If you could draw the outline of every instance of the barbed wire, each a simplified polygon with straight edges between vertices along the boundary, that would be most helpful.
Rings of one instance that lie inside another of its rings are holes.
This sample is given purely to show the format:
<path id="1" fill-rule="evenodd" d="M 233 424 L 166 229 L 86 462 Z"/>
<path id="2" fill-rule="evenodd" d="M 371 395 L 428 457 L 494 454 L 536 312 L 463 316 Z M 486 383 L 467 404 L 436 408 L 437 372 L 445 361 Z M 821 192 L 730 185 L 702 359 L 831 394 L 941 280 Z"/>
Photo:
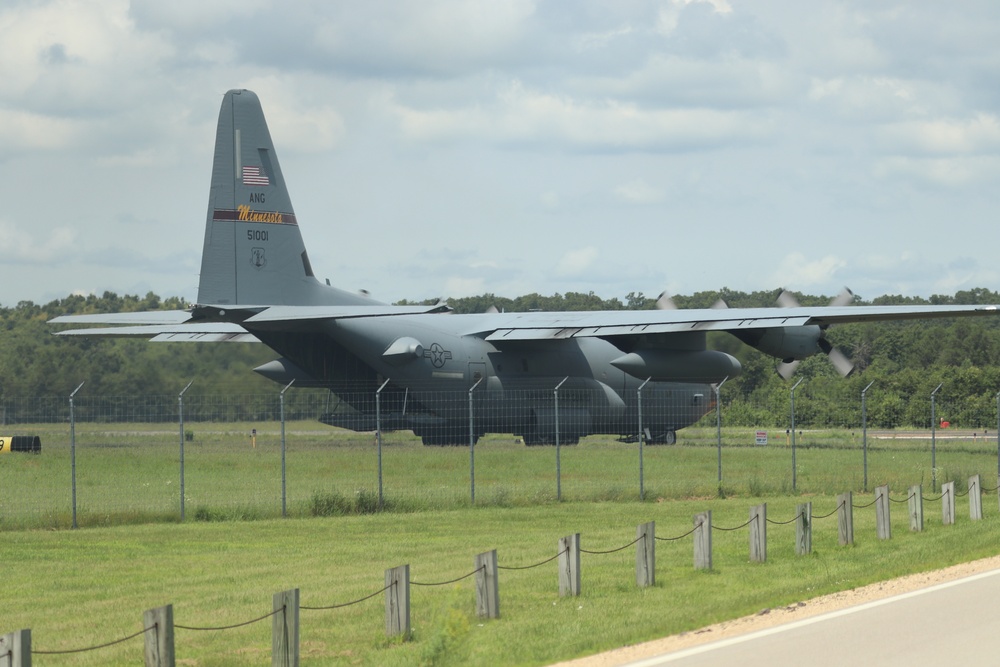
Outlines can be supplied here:
<path id="1" fill-rule="evenodd" d="M 56 650 L 43 650 L 32 648 L 30 653 L 42 655 L 61 655 L 87 652 L 101 649 L 116 645 L 128 641 L 144 634 L 150 630 L 157 629 L 158 625 L 154 624 L 138 632 L 123 638 L 98 645 L 76 649 Z"/>

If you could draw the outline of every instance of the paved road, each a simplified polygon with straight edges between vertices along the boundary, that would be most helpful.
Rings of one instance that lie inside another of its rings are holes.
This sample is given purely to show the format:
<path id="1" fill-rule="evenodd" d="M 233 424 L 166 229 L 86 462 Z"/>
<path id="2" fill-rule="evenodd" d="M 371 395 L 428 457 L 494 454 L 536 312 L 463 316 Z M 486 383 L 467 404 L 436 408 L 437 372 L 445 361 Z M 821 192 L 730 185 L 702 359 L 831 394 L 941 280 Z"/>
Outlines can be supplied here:
<path id="1" fill-rule="evenodd" d="M 815 667 L 870 664 L 886 666 L 1000 664 L 1000 570 L 994 570 L 954 581 L 767 629 L 631 663 L 627 667 L 701 667 L 710 666 L 771 667 L 787 665 L 809 665 Z"/>

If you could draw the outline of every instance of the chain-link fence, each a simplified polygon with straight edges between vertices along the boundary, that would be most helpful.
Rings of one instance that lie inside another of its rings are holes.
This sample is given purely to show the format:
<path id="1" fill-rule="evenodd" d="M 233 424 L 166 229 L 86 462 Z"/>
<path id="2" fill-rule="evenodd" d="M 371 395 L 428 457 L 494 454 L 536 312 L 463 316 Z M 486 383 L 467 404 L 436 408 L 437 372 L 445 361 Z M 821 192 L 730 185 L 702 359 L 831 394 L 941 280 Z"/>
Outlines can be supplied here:
<path id="1" fill-rule="evenodd" d="M 0 443 L 14 436 L 38 436 L 40 453 L 20 453 L 0 444 L 0 527 L 54 527 L 170 520 L 208 520 L 337 514 L 479 505 L 508 505 L 587 500 L 626 500 L 782 493 L 833 494 L 887 484 L 895 488 L 963 480 L 978 472 L 990 478 L 999 473 L 996 396 L 986 397 L 995 410 L 986 415 L 981 406 L 955 405 L 939 392 L 903 410 L 918 417 L 912 423 L 894 422 L 876 385 L 851 398 L 805 382 L 781 396 L 753 397 L 707 385 L 648 385 L 628 396 L 567 382 L 532 391 L 417 392 L 395 389 L 335 394 L 307 389 L 249 395 L 89 396 L 81 390 L 72 397 L 0 399 Z"/>

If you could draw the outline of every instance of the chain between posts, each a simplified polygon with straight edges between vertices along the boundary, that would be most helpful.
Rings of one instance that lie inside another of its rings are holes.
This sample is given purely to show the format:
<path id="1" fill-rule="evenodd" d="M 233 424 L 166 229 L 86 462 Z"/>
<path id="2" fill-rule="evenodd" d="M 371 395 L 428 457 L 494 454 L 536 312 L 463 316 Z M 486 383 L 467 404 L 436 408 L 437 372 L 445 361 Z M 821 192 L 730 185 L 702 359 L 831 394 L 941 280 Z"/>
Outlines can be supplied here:
<path id="1" fill-rule="evenodd" d="M 552 557 L 535 564 L 526 566 L 504 566 L 498 565 L 497 568 L 501 570 L 525 570 L 535 568 L 553 561 L 559 557 L 569 552 L 569 548 L 567 547 Z"/>
<path id="2" fill-rule="evenodd" d="M 157 625 L 155 624 L 126 637 L 99 645 L 77 649 L 59 650 L 41 650 L 32 648 L 31 653 L 41 655 L 60 655 L 80 653 L 101 649 L 116 645 L 130 640 L 142 635 L 151 630 L 157 629 Z"/>
<path id="3" fill-rule="evenodd" d="M 373 593 L 364 597 L 350 602 L 326 606 L 310 606 L 300 605 L 300 609 L 313 611 L 337 609 L 355 605 L 373 598 L 386 591 L 390 588 L 397 584 L 394 582 Z"/>
<path id="4" fill-rule="evenodd" d="M 585 553 L 595 555 L 604 555 L 618 552 L 634 545 L 640 541 L 645 539 L 645 533 L 624 546 L 604 551 L 599 551 L 587 550 L 582 548 L 580 549 L 581 553 Z"/>
<path id="5" fill-rule="evenodd" d="M 456 583 L 472 576 L 480 572 L 485 571 L 485 565 L 471 572 L 451 580 L 442 582 L 426 583 L 414 581 L 410 580 L 410 584 L 414 586 L 421 586 L 428 587 L 441 586 Z"/>

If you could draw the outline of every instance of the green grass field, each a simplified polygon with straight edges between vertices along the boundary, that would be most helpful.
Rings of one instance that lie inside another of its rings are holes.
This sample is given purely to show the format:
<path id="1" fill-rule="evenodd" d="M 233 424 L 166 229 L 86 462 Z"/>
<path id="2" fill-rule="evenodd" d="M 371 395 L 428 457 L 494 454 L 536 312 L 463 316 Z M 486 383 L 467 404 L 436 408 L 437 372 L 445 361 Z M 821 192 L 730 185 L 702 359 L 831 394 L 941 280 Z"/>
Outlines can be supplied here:
<path id="1" fill-rule="evenodd" d="M 683 430 L 680 446 L 645 446 L 642 451 L 642 485 L 645 500 L 754 496 L 797 493 L 834 495 L 848 490 L 865 491 L 861 434 L 848 431 L 804 431 L 796 437 L 794 490 L 791 447 L 783 431 L 770 434 L 768 446 L 755 446 L 751 429 L 723 430 L 722 483 L 718 481 L 719 456 L 714 428 Z M 77 521 L 82 526 L 180 520 L 180 434 L 176 424 L 84 424 L 76 426 Z M 640 499 L 639 445 L 622 443 L 607 437 L 592 437 L 558 451 L 553 447 L 526 447 L 511 436 L 493 435 L 483 438 L 475 448 L 475 505 L 480 506 L 531 506 L 562 501 L 623 501 Z M 280 424 L 186 424 L 190 439 L 185 442 L 185 519 L 280 518 L 282 505 L 282 474 Z M 285 466 L 287 514 L 296 517 L 349 510 L 349 505 L 364 507 L 379 496 L 378 454 L 374 436 L 327 428 L 310 421 L 287 424 Z M 72 527 L 72 466 L 67 425 L 18 425 L 19 434 L 39 434 L 43 442 L 41 455 L 0 454 L 0 493 L 3 499 L 0 530 Z M 916 483 L 931 492 L 932 484 L 954 479 L 961 490 L 970 474 L 981 473 L 987 488 L 996 486 L 996 440 L 953 431 L 937 436 L 936 470 L 932 470 L 930 439 L 922 433 L 869 434 L 867 491 L 883 483 L 900 492 Z M 382 449 L 382 488 L 386 508 L 402 511 L 463 508 L 472 505 L 472 464 L 469 447 L 424 447 L 410 432 L 385 434 Z M 257 428 L 255 448 L 249 433 Z"/>
<path id="2" fill-rule="evenodd" d="M 636 524 L 655 519 L 658 537 L 679 536 L 691 529 L 693 514 L 711 508 L 716 527 L 736 527 L 746 521 L 751 503 L 766 499 L 771 521 L 791 519 L 801 498 L 670 500 L 657 503 L 607 502 L 547 504 L 535 507 L 495 507 L 321 518 L 125 526 L 67 531 L 17 531 L 5 533 L 1 559 L 10 576 L 5 583 L 0 632 L 30 627 L 36 651 L 69 650 L 99 645 L 140 631 L 143 610 L 171 603 L 177 625 L 218 628 L 267 615 L 275 592 L 298 586 L 304 606 L 326 606 L 356 600 L 382 589 L 385 569 L 408 562 L 413 582 L 437 583 L 472 572 L 474 554 L 496 548 L 501 567 L 530 565 L 554 556 L 560 536 L 580 531 L 582 548 L 595 551 L 624 546 L 634 539 Z M 768 563 L 749 563 L 747 530 L 713 532 L 714 570 L 694 571 L 691 538 L 657 542 L 657 583 L 652 589 L 636 589 L 634 582 L 635 547 L 608 555 L 582 554 L 582 596 L 559 598 L 556 563 L 500 573 L 500 619 L 486 622 L 474 616 L 474 592 L 470 578 L 444 587 L 411 586 L 413 640 L 405 642 L 385 638 L 383 595 L 344 609 L 301 612 L 302 665 L 539 665 L 701 627 L 707 624 L 909 573 L 997 554 L 1000 516 L 995 500 L 986 504 L 986 519 L 974 523 L 960 510 L 957 525 L 943 526 L 935 504 L 927 503 L 925 532 L 910 533 L 906 511 L 894 508 L 892 540 L 876 540 L 873 508 L 855 510 L 855 547 L 837 545 L 836 517 L 815 520 L 812 555 L 795 556 L 793 526 L 768 526 Z M 178 664 L 202 666 L 267 663 L 270 649 L 270 620 L 226 631 L 176 630 Z M 37 665 L 140 665 L 143 642 L 138 638 L 108 648 L 61 656 L 35 655 Z M 812 495 L 816 517 L 834 511 L 836 498 Z"/>

